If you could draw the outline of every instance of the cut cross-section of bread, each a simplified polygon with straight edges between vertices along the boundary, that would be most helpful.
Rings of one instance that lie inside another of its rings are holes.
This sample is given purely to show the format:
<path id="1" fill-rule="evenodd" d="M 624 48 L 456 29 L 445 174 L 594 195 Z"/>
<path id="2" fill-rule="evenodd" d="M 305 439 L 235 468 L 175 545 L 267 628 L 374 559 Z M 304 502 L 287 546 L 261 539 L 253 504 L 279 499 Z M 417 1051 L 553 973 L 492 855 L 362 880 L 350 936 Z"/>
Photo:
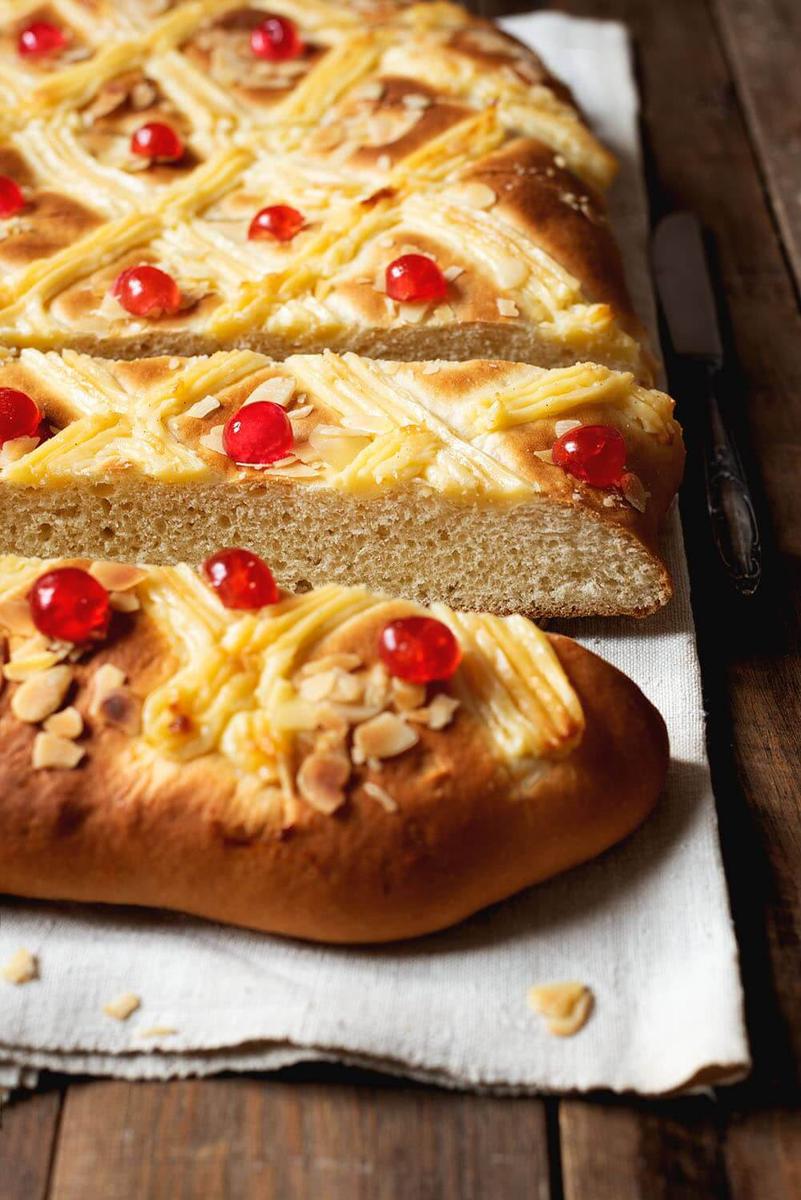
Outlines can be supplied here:
<path id="1" fill-rule="evenodd" d="M 460 613 L 438 604 L 428 614 L 408 602 L 333 585 L 252 611 L 227 610 L 209 585 L 190 567 L 144 568 L 77 559 L 49 561 L 0 557 L 0 629 L 8 646 L 0 698 L 0 891 L 24 896 L 166 907 L 268 931 L 331 942 L 367 942 L 409 937 L 447 926 L 485 906 L 600 853 L 633 830 L 653 808 L 664 782 L 668 758 L 665 728 L 658 714 L 629 679 L 569 639 L 546 634 L 522 618 Z M 404 678 L 387 652 L 387 628 L 426 616 L 452 647 L 447 674 L 421 683 Z M 75 598 L 92 592 L 93 639 L 77 645 L 57 636 L 63 623 L 87 619 Z M 55 609 L 42 633 L 47 598 L 56 595 Z"/>
<path id="2" fill-rule="evenodd" d="M 282 2 L 268 5 L 295 23 L 301 49 L 289 61 L 272 62 L 253 54 L 250 35 L 266 14 L 261 4 L 181 3 L 165 6 L 106 4 L 49 6 L 65 38 L 63 51 L 38 58 L 19 57 L 14 38 L 37 10 L 21 3 L 0 45 L 0 172 L 21 187 L 25 205 L 0 219 L 0 345 L 76 349 L 117 357 L 249 347 L 279 358 L 328 348 L 401 359 L 503 357 L 550 366 L 591 359 L 651 381 L 653 363 L 626 292 L 621 263 L 600 197 L 614 172 L 614 160 L 586 128 L 569 95 L 527 48 L 454 4 Z M 121 272 L 146 263 L 172 276 L 181 299 L 143 314 L 125 308 L 113 287 Z M 388 295 L 386 272 L 392 262 L 411 253 L 434 261 L 443 279 L 435 300 Z M 293 236 L 249 238 L 251 222 L 260 209 L 292 207 L 300 224 Z M 132 137 L 151 124 L 169 127 L 181 151 L 167 160 L 133 152 Z"/>
<path id="3" fill-rule="evenodd" d="M 245 545 L 266 557 L 283 585 L 294 590 L 327 582 L 363 583 L 425 602 L 440 600 L 459 607 L 536 615 L 647 614 L 670 596 L 670 580 L 657 549 L 658 528 L 678 485 L 683 461 L 682 439 L 667 395 L 638 386 L 630 375 L 588 363 L 552 370 L 501 361 L 394 363 L 348 355 L 295 356 L 279 364 L 250 351 L 221 352 L 210 357 L 112 361 L 26 350 L 0 361 L 0 385 L 30 395 L 44 416 L 41 435 L 8 442 L 0 453 L 0 540 L 9 550 L 62 554 L 80 552 L 124 560 L 197 562 L 223 545 Z M 583 425 L 611 427 L 624 437 L 626 461 L 618 486 L 593 487 L 552 462 L 552 446 L 566 432 Z M 223 430 L 244 405 L 265 401 L 284 410 L 292 430 L 288 453 L 267 468 L 238 464 L 225 452 Z"/>

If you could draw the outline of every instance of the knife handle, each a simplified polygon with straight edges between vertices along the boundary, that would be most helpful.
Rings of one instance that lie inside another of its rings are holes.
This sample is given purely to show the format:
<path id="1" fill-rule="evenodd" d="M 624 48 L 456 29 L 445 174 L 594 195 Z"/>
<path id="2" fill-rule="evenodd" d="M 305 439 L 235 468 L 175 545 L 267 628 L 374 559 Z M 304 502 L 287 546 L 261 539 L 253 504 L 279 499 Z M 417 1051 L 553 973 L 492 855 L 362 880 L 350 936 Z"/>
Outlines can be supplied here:
<path id="1" fill-rule="evenodd" d="M 725 420 L 717 394 L 718 372 L 709 371 L 708 423 L 708 439 L 705 458 L 705 470 L 707 503 L 714 541 L 719 555 L 730 578 L 741 595 L 748 598 L 755 593 L 761 580 L 762 558 L 760 535 L 753 503 L 736 444 Z"/>

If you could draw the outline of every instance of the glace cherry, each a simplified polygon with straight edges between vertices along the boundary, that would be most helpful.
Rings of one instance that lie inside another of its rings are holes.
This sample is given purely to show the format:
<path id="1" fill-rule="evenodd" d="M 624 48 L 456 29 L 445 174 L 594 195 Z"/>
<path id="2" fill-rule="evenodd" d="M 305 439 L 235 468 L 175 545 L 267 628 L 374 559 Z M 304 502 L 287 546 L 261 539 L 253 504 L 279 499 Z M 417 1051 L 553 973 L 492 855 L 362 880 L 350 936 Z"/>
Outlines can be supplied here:
<path id="1" fill-rule="evenodd" d="M 130 144 L 131 152 L 151 160 L 174 161 L 181 159 L 185 151 L 183 141 L 172 127 L 163 123 L 153 122 L 144 124 L 133 133 Z"/>
<path id="2" fill-rule="evenodd" d="M 214 589 L 223 605 L 229 609 L 250 610 L 278 603 L 280 593 L 270 569 L 262 559 L 248 550 L 239 548 L 228 548 L 220 551 L 206 560 L 202 565 L 202 572 L 210 586 Z"/>
<path id="3" fill-rule="evenodd" d="M 133 315 L 155 317 L 174 314 L 181 307 L 181 293 L 177 283 L 169 274 L 156 267 L 145 264 L 123 270 L 112 285 L 112 293 L 124 309 Z"/>
<path id="4" fill-rule="evenodd" d="M 33 622 L 37 629 L 48 637 L 61 641 L 79 643 L 103 638 L 107 633 L 111 615 L 108 591 L 86 570 L 74 567 L 62 567 L 47 572 L 36 580 L 29 595 L 29 603 Z"/>
<path id="5" fill-rule="evenodd" d="M 12 178 L 0 174 L 0 218 L 9 218 L 25 208 L 25 199 L 19 186 Z"/>
<path id="6" fill-rule="evenodd" d="M 386 268 L 385 280 L 386 294 L 397 302 L 416 303 L 430 302 L 444 299 L 447 293 L 447 282 L 435 261 L 423 254 L 406 254 L 392 261 Z"/>
<path id="7" fill-rule="evenodd" d="M 606 488 L 620 485 L 625 468 L 627 451 L 624 438 L 616 428 L 602 425 L 576 426 L 557 439 L 552 448 L 553 462 L 569 474 L 593 487 Z"/>
<path id="8" fill-rule="evenodd" d="M 304 225 L 304 216 L 297 210 L 287 205 L 276 205 L 263 208 L 253 217 L 248 230 L 248 239 L 253 240 L 270 239 L 283 242 L 292 240 Z"/>
<path id="9" fill-rule="evenodd" d="M 421 684 L 448 679 L 454 674 L 460 663 L 462 654 L 458 640 L 448 626 L 435 618 L 423 616 L 410 616 L 391 621 L 383 629 L 379 638 L 379 655 L 390 674 L 412 683 Z"/>
<path id="10" fill-rule="evenodd" d="M 0 447 L 7 441 L 23 437 L 37 436 L 42 419 L 42 415 L 38 407 L 31 397 L 25 393 L 14 389 L 2 387 L 0 391 Z"/>
<path id="11" fill-rule="evenodd" d="M 289 19 L 270 13 L 260 25 L 252 30 L 250 41 L 252 51 L 255 56 L 270 61 L 286 61 L 300 56 L 304 50 L 304 44 L 294 23 Z"/>
<path id="12" fill-rule="evenodd" d="M 56 24 L 46 21 L 34 21 L 20 32 L 18 39 L 18 53 L 24 57 L 41 57 L 60 52 L 67 44 L 68 38 L 64 31 Z"/>
<path id="13" fill-rule="evenodd" d="M 293 449 L 293 434 L 291 424 L 283 408 L 269 401 L 256 401 L 241 408 L 225 423 L 223 431 L 223 445 L 226 453 L 236 464 L 263 466 L 285 458 Z"/>

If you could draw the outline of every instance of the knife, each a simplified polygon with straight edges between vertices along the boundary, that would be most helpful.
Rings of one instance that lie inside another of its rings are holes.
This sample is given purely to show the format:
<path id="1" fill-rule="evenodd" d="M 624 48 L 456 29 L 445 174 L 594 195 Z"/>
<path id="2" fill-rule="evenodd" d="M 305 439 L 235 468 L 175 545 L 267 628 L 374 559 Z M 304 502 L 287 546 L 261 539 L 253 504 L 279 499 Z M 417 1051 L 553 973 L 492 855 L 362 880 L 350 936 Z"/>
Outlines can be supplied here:
<path id="1" fill-rule="evenodd" d="M 742 596 L 751 597 L 761 581 L 762 563 L 760 536 L 751 494 L 727 416 L 723 388 L 724 353 L 701 224 L 691 212 L 676 212 L 662 219 L 656 230 L 653 243 L 653 258 L 656 283 L 675 354 L 697 366 L 706 396 L 706 420 L 704 461 L 707 504 L 715 546 L 730 579 Z"/>

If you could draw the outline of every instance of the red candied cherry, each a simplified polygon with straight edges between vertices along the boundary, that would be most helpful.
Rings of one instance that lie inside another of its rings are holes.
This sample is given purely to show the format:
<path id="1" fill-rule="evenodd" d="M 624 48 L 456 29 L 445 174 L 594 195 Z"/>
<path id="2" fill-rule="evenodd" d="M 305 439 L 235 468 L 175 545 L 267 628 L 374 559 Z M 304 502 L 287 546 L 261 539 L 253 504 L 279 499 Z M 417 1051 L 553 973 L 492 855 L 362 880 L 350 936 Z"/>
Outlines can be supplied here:
<path id="1" fill-rule="evenodd" d="M 176 161 L 183 157 L 185 150 L 183 141 L 173 128 L 167 124 L 156 122 L 150 122 L 139 127 L 132 135 L 130 145 L 131 152 L 151 160 Z"/>
<path id="2" fill-rule="evenodd" d="M 570 474 L 593 487 L 606 488 L 617 486 L 621 483 L 626 461 L 626 446 L 624 438 L 616 428 L 602 425 L 576 426 L 557 439 L 552 448 L 553 463 Z"/>
<path id="3" fill-rule="evenodd" d="M 257 401 L 240 408 L 225 424 L 223 430 L 223 444 L 226 454 L 237 464 L 262 466 L 275 462 L 286 457 L 293 449 L 293 434 L 291 424 L 283 408 L 271 401 Z"/>
<path id="4" fill-rule="evenodd" d="M 206 560 L 202 565 L 202 572 L 209 585 L 214 589 L 223 605 L 229 609 L 250 610 L 276 604 L 281 597 L 271 570 L 262 559 L 248 550 L 239 548 L 228 548 L 220 551 Z"/>
<path id="5" fill-rule="evenodd" d="M 74 567 L 62 567 L 47 572 L 36 580 L 29 595 L 29 603 L 33 622 L 37 629 L 50 638 L 73 643 L 81 643 L 106 637 L 111 616 L 111 610 L 108 591 L 87 571 Z"/>
<path id="6" fill-rule="evenodd" d="M 15 215 L 25 207 L 25 199 L 19 186 L 12 178 L 0 174 L 0 218 L 8 218 Z"/>
<path id="7" fill-rule="evenodd" d="M 37 435 L 42 419 L 42 414 L 33 399 L 24 392 L 9 388 L 1 387 L 0 392 L 0 447 L 7 441 L 22 437 L 32 437 Z"/>
<path id="8" fill-rule="evenodd" d="M 264 207 L 253 218 L 248 229 L 248 239 L 253 240 L 271 239 L 283 242 L 292 240 L 303 227 L 305 223 L 303 215 L 293 207 L 282 205 Z"/>
<path id="9" fill-rule="evenodd" d="M 112 293 L 124 309 L 133 315 L 156 317 L 163 315 L 171 315 L 179 310 L 181 303 L 181 293 L 177 283 L 168 273 L 148 264 L 142 264 L 122 271 L 116 279 L 112 287 Z"/>
<path id="10" fill-rule="evenodd" d="M 421 684 L 448 679 L 454 674 L 461 661 L 462 653 L 458 640 L 448 626 L 435 618 L 423 616 L 410 616 L 391 621 L 383 629 L 379 638 L 379 656 L 391 674 L 412 683 Z"/>
<path id="11" fill-rule="evenodd" d="M 286 61 L 300 56 L 305 48 L 296 26 L 290 19 L 270 13 L 261 24 L 252 30 L 250 41 L 252 53 L 257 57 L 271 61 Z"/>
<path id="12" fill-rule="evenodd" d="M 412 303 L 430 302 L 444 299 L 447 293 L 447 283 L 438 265 L 433 259 L 421 254 L 406 254 L 392 261 L 386 268 L 386 292 L 389 297 L 397 301 Z"/>
<path id="13" fill-rule="evenodd" d="M 24 57 L 41 57 L 60 52 L 67 44 L 68 38 L 64 31 L 56 24 L 46 21 L 34 21 L 20 32 L 18 39 L 18 53 Z"/>

